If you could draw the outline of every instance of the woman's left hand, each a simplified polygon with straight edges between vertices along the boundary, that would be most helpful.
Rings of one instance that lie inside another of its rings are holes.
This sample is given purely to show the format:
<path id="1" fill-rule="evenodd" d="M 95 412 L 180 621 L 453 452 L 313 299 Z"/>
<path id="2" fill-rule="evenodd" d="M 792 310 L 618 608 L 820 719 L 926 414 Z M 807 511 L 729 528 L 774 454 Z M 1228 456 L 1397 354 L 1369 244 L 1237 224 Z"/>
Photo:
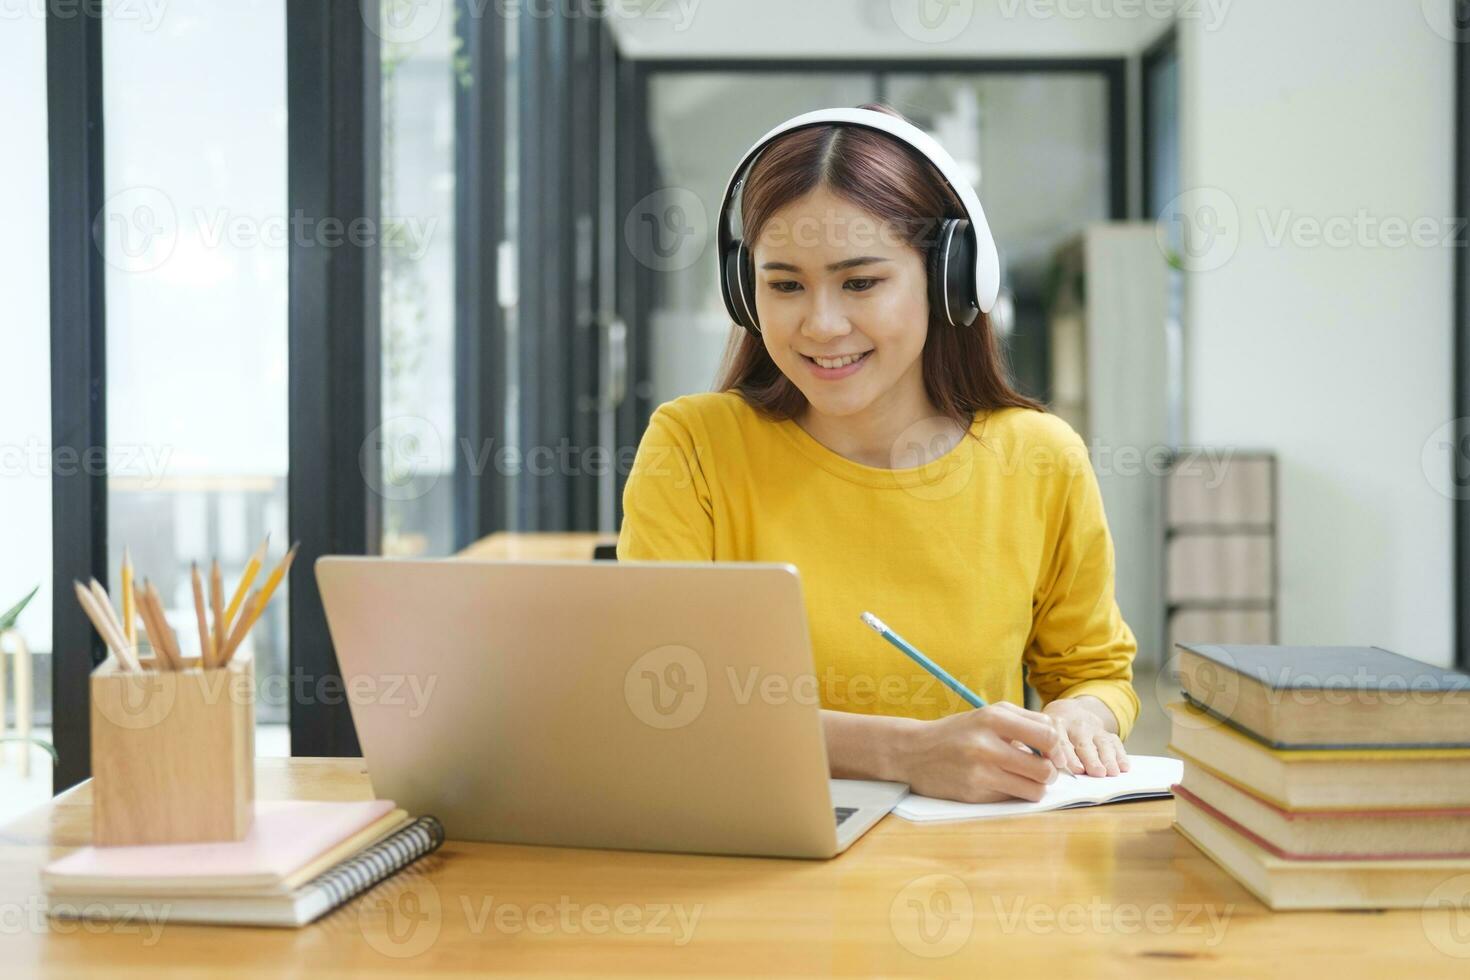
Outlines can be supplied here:
<path id="1" fill-rule="evenodd" d="M 1073 773 L 1084 772 L 1090 776 L 1114 776 L 1129 770 L 1129 761 L 1121 740 L 1109 724 L 1116 725 L 1109 708 L 1097 698 L 1084 695 L 1074 698 L 1063 698 L 1047 704 L 1042 710 L 1053 722 L 1064 736 L 1059 746 L 1069 768 Z"/>

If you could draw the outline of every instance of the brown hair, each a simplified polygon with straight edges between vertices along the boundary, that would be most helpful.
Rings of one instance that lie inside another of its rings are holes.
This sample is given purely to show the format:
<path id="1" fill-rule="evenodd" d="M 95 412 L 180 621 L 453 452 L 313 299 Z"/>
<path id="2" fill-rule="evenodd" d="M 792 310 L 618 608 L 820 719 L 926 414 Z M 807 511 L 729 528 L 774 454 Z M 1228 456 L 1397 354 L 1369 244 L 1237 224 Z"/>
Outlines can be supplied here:
<path id="1" fill-rule="evenodd" d="M 923 254 L 940 217 L 961 217 L 965 214 L 958 198 L 924 155 L 887 134 L 857 126 L 823 125 L 801 129 L 778 138 L 767 147 L 750 170 L 742 194 L 740 218 L 743 238 L 751 247 L 777 211 L 821 185 L 900 230 L 905 241 Z M 968 430 L 977 411 L 1018 406 L 1045 412 L 1043 405 L 1017 392 L 1011 384 L 1004 353 L 984 312 L 970 327 L 955 329 L 931 308 L 928 333 L 922 354 L 922 374 L 927 396 L 942 413 Z M 760 338 L 733 323 L 715 390 L 736 390 L 754 409 L 776 420 L 793 418 L 806 404 L 805 395 L 777 368 Z M 878 102 L 860 107 L 904 118 L 899 112 Z"/>

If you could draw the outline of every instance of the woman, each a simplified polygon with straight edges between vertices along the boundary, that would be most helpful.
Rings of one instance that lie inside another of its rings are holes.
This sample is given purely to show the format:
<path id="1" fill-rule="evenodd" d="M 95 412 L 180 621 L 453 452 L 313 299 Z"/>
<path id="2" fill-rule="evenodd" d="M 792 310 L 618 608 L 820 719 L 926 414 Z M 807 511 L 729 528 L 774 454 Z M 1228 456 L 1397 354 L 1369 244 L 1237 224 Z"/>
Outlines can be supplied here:
<path id="1" fill-rule="evenodd" d="M 1058 770 L 1113 776 L 1129 767 L 1122 743 L 1139 711 L 1130 671 L 1137 644 L 1114 599 L 1113 551 L 1095 478 L 1082 441 L 1068 425 L 1013 389 L 986 314 L 959 328 L 931 309 L 926 260 L 934 246 L 936 218 L 964 215 L 959 197 L 925 156 L 887 132 L 841 124 L 794 129 L 772 140 L 749 169 L 740 206 L 744 242 L 749 243 L 758 332 L 734 328 L 716 391 L 674 399 L 654 411 L 629 475 L 617 552 L 620 559 L 791 562 L 803 580 L 832 776 L 905 781 L 919 794 L 973 802 L 1039 797 Z M 861 612 L 870 609 L 989 703 L 974 711 L 861 624 Z M 1023 672 L 1045 705 L 1040 713 L 1023 709 Z"/>

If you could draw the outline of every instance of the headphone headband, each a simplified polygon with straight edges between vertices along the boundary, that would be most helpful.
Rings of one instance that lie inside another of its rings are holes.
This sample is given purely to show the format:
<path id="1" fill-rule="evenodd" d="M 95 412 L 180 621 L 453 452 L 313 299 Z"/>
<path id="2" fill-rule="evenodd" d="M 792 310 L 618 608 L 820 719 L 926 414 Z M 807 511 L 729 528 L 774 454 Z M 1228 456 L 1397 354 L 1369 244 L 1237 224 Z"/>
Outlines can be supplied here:
<path id="1" fill-rule="evenodd" d="M 817 125 L 836 124 L 858 126 L 885 133 L 901 140 L 919 152 L 931 162 L 958 197 L 973 235 L 975 246 L 973 278 L 975 298 L 981 311 L 988 313 L 994 305 L 1000 288 L 1000 273 L 998 252 L 978 196 L 950 154 L 928 134 L 905 120 L 877 110 L 837 107 L 812 111 L 792 118 L 773 128 L 747 150 L 732 173 L 721 202 L 717 234 L 722 278 L 727 275 L 725 256 L 734 239 L 730 226 L 732 200 L 745 181 L 747 168 L 771 141 L 788 132 Z M 730 296 L 735 290 L 727 288 L 722 290 L 730 316 L 738 322 L 746 322 Z"/>

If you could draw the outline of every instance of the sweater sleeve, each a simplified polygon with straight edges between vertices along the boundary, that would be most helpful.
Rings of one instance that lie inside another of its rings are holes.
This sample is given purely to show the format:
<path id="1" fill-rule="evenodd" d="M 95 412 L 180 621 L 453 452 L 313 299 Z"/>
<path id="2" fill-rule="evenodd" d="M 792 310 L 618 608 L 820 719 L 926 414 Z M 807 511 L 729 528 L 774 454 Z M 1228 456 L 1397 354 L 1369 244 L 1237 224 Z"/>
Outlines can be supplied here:
<path id="1" fill-rule="evenodd" d="M 624 514 L 617 544 L 618 560 L 710 561 L 714 559 L 713 511 L 708 480 L 693 436 L 667 404 L 656 409 L 639 444 L 623 493 Z"/>
<path id="2" fill-rule="evenodd" d="M 1061 512 L 1054 524 L 1058 528 L 1049 563 L 1043 564 L 1034 606 L 1032 637 L 1024 654 L 1028 680 L 1046 704 L 1061 698 L 1091 695 L 1104 702 L 1116 718 L 1121 739 L 1127 737 L 1137 717 L 1140 704 L 1132 683 L 1132 663 L 1138 646 L 1115 600 L 1115 552 L 1104 514 L 1100 490 L 1081 438 L 1069 432 L 1069 444 L 1062 454 L 1072 462 L 1061 469 L 1067 481 Z"/>

